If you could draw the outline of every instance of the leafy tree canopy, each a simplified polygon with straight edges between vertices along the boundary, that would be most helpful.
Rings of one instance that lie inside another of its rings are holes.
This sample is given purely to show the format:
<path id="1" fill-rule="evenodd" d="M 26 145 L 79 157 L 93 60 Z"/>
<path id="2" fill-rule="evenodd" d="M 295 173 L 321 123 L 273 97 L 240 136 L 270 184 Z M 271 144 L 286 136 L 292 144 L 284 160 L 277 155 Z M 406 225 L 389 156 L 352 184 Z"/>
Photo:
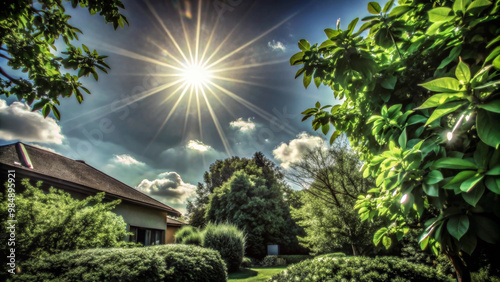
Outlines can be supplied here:
<path id="1" fill-rule="evenodd" d="M 108 56 L 100 56 L 96 50 L 91 51 L 87 46 L 77 47 L 71 44 L 82 31 L 69 23 L 70 16 L 65 11 L 65 6 L 61 0 L 36 1 L 24 0 L 5 0 L 1 2 L 0 19 L 0 58 L 8 60 L 7 65 L 13 70 L 19 70 L 28 74 L 21 77 L 12 76 L 13 71 L 8 71 L 0 67 L 0 95 L 8 96 L 13 95 L 31 105 L 34 101 L 33 110 L 41 110 L 45 117 L 52 111 L 56 118 L 60 120 L 60 113 L 56 106 L 60 104 L 59 97 L 69 97 L 74 94 L 80 104 L 83 100 L 82 90 L 90 94 L 89 90 L 79 81 L 80 77 L 92 75 L 98 81 L 97 69 L 107 73 L 108 66 L 103 60 Z M 67 0 L 74 9 L 78 6 L 88 9 L 90 14 L 98 14 L 104 17 L 105 22 L 113 24 L 114 29 L 128 25 L 128 20 L 120 12 L 124 7 L 120 0 L 95 1 L 91 0 Z M 65 56 L 57 56 L 53 53 L 57 50 L 54 43 L 61 38 L 67 50 L 61 53 Z M 77 75 L 72 75 L 70 70 L 74 70 Z"/>
<path id="2" fill-rule="evenodd" d="M 342 30 L 338 21 L 336 29 L 325 29 L 326 41 L 312 45 L 305 40 L 299 42 L 300 52 L 291 57 L 290 64 L 303 66 L 298 71 L 296 77 L 302 76 L 305 88 L 313 81 L 317 87 L 323 84 L 332 88 L 335 98 L 344 100 L 341 105 L 323 106 L 319 103 L 303 112 L 304 120 L 313 117 L 312 125 L 315 130 L 320 129 L 327 135 L 331 126 L 335 127 L 331 142 L 342 132 L 347 133 L 352 147 L 359 151 L 364 162 L 364 175 L 376 179 L 375 184 L 365 197 L 360 198 L 356 206 L 362 218 L 371 219 L 381 215 L 392 221 L 374 235 L 375 243 L 384 242 L 385 238 L 406 233 L 410 218 L 418 220 L 428 217 L 420 241 L 421 247 L 444 253 L 452 260 L 460 280 L 470 280 L 462 261 L 479 251 L 497 248 L 500 240 L 500 128 L 497 123 L 500 118 L 500 35 L 500 1 L 480 0 L 433 1 L 423 0 L 400 0 L 395 8 L 392 0 L 382 6 L 375 2 L 368 3 L 368 11 L 371 15 L 362 19 L 365 23 L 356 31 L 357 18 Z M 429 206 L 435 207 L 438 212 L 429 212 Z"/>

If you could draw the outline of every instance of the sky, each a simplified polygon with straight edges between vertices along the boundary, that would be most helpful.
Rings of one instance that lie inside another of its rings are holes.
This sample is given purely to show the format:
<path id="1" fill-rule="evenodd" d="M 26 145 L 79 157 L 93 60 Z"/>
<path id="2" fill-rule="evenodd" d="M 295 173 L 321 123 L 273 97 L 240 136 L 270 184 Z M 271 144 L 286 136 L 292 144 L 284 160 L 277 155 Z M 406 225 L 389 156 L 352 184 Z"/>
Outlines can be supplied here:
<path id="1" fill-rule="evenodd" d="M 286 170 L 291 162 L 297 161 L 308 148 L 325 145 L 328 137 L 312 130 L 310 122 L 301 122 L 301 112 L 319 102 L 324 105 L 340 103 L 334 99 L 332 90 L 324 86 L 304 88 L 301 79 L 294 80 L 294 76 L 299 67 L 289 65 L 288 59 L 298 51 L 297 42 L 306 38 L 311 44 L 323 42 L 326 38 L 322 30 L 335 27 L 339 19 L 344 30 L 352 19 L 367 16 L 367 1 L 353 0 L 287 1 L 211 0 L 133 1 L 124 1 L 126 9 L 122 12 L 129 20 L 131 26 L 115 30 L 98 15 L 90 16 L 87 10 L 66 8 L 71 17 L 70 23 L 84 31 L 76 45 L 84 44 L 109 57 L 105 60 L 111 68 L 108 75 L 99 71 L 99 81 L 84 76 L 81 80 L 92 93 L 79 105 L 74 97 L 61 99 L 61 122 L 50 116 L 44 119 L 40 112 L 31 112 L 30 106 L 12 97 L 0 96 L 0 145 L 21 141 L 38 146 L 73 159 L 80 160 L 171 206 L 184 212 L 187 199 L 193 198 L 196 186 L 213 161 L 233 156 L 250 157 L 258 150 Z M 12 76 L 23 75 L 9 69 L 3 59 L 0 64 Z"/>

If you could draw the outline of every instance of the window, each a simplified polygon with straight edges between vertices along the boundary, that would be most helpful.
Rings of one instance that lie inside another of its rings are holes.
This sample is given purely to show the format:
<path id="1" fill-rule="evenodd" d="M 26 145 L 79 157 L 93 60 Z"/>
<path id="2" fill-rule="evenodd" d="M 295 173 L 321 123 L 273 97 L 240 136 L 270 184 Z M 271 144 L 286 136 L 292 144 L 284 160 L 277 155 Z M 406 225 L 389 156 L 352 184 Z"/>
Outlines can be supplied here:
<path id="1" fill-rule="evenodd" d="M 163 230 L 151 229 L 144 228 L 132 226 L 130 226 L 129 231 L 134 234 L 129 236 L 129 242 L 141 243 L 144 246 L 164 244 L 164 235 L 163 237 L 164 232 Z"/>

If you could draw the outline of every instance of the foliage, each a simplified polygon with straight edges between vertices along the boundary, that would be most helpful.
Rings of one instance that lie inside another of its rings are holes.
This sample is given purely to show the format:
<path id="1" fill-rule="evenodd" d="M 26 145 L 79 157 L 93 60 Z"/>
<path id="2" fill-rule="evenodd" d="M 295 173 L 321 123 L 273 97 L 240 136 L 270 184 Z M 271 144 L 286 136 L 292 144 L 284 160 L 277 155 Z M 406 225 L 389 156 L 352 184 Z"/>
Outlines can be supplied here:
<path id="1" fill-rule="evenodd" d="M 159 245 L 150 247 L 122 249 L 124 248 L 93 249 L 63 252 L 40 259 L 29 261 L 22 266 L 22 273 L 15 280 L 28 281 L 45 281 L 49 280 L 68 281 L 196 281 L 227 281 L 227 276 L 225 264 L 218 252 L 196 246 L 178 245 Z"/>
<path id="2" fill-rule="evenodd" d="M 358 196 L 364 194 L 372 185 L 371 179 L 364 179 L 360 171 L 361 163 L 356 154 L 344 144 L 337 141 L 336 146 L 329 149 L 319 147 L 311 149 L 299 162 L 292 163 L 286 177 L 306 189 L 299 193 L 301 205 L 297 208 L 292 208 L 292 216 L 299 226 L 303 227 L 305 231 L 305 236 L 299 236 L 299 240 L 302 245 L 308 248 L 315 254 L 337 251 L 349 252 L 354 255 L 367 255 L 377 252 L 372 243 L 372 237 L 376 230 L 382 226 L 380 220 L 374 223 L 366 221 L 362 222 L 358 215 L 357 211 L 352 208 L 355 204 Z"/>
<path id="3" fill-rule="evenodd" d="M 251 258 L 247 257 L 244 256 L 242 260 L 241 267 L 247 268 L 252 266 L 253 263 Z"/>
<path id="4" fill-rule="evenodd" d="M 313 256 L 307 255 L 278 255 L 279 258 L 285 259 L 287 265 L 288 264 L 294 264 L 302 261 L 305 260 L 313 258 Z"/>
<path id="5" fill-rule="evenodd" d="M 422 265 L 411 263 L 399 258 L 393 257 L 381 257 L 377 258 L 357 257 L 341 258 L 321 257 L 312 260 L 308 260 L 289 266 L 286 270 L 272 277 L 269 281 L 274 281 L 278 282 L 283 281 L 449 281 L 446 277 L 438 273 L 430 267 Z"/>
<path id="6" fill-rule="evenodd" d="M 471 273 L 471 275 L 472 281 L 477 282 L 500 282 L 500 277 L 493 274 L 492 275 L 491 269 L 491 265 L 487 265 L 489 266 L 482 267 L 478 272 L 475 272 Z"/>
<path id="7" fill-rule="evenodd" d="M 260 266 L 265 267 L 283 266 L 287 264 L 286 260 L 283 258 L 278 257 L 280 256 L 274 255 L 269 255 L 265 257 L 264 258 L 260 263 Z"/>
<path id="8" fill-rule="evenodd" d="M 117 216 L 112 211 L 121 201 L 103 202 L 105 193 L 99 193 L 95 196 L 90 196 L 83 200 L 73 199 L 70 194 L 51 187 L 47 193 L 40 189 L 42 182 L 38 182 L 36 187 L 31 185 L 28 179 L 23 179 L 21 182 L 26 191 L 21 192 L 21 186 L 17 186 L 15 203 L 16 217 L 16 234 L 21 235 L 16 237 L 16 259 L 22 262 L 30 258 L 36 259 L 44 255 L 53 254 L 66 250 L 71 250 L 102 247 L 115 247 L 125 244 L 123 238 L 127 235 L 126 224 L 121 216 Z M 2 228 L 7 226 L 9 202 L 6 193 L 2 193 L 0 197 L 0 221 Z M 7 183 L 5 192 L 9 191 Z"/>
<path id="9" fill-rule="evenodd" d="M 334 253 L 323 254 L 318 256 L 316 257 L 344 257 L 347 255 L 344 253 L 340 252 L 336 252 Z"/>
<path id="10" fill-rule="evenodd" d="M 316 86 L 323 84 L 332 88 L 335 98 L 344 100 L 341 105 L 323 106 L 319 103 L 303 112 L 304 120 L 313 117 L 312 126 L 327 134 L 332 126 L 336 127 L 331 142 L 342 132 L 346 133 L 353 148 L 359 151 L 365 163 L 364 175 L 376 178 L 375 184 L 366 197 L 360 197 L 357 206 L 362 219 L 372 219 L 377 216 L 389 219 L 391 223 L 374 234 L 374 243 L 389 247 L 393 239 L 401 239 L 409 230 L 408 219 L 415 220 L 426 227 L 420 238 L 421 247 L 443 252 L 450 258 L 460 278 L 469 276 L 462 263 L 478 249 L 489 251 L 493 256 L 500 240 L 499 212 L 500 206 L 500 130 L 496 123 L 500 119 L 499 83 L 500 55 L 500 1 L 478 0 L 437 1 L 415 0 L 400 0 L 395 8 L 392 0 L 382 7 L 373 1 L 367 5 L 371 15 L 362 19 L 366 22 L 355 32 L 358 17 L 343 31 L 338 21 L 336 29 L 325 29 L 327 40 L 320 44 L 312 45 L 304 39 L 299 42 L 300 52 L 292 56 L 289 62 L 293 65 L 303 65 L 295 77 L 303 76 L 305 88 L 314 80 Z M 482 247 L 489 244 L 497 244 L 494 248 Z"/>
<path id="11" fill-rule="evenodd" d="M 255 153 L 252 159 L 235 157 L 213 163 L 204 176 L 204 184 L 199 183 L 195 201 L 188 204 L 189 223 L 194 226 L 203 227 L 208 221 L 219 222 L 229 222 L 235 224 L 241 229 L 246 231 L 247 237 L 247 247 L 246 254 L 254 258 L 263 258 L 266 253 L 266 244 L 280 243 L 284 253 L 294 252 L 301 248 L 295 235 L 299 234 L 300 229 L 291 218 L 289 206 L 290 197 L 293 193 L 289 187 L 285 184 L 283 175 L 278 167 L 261 153 Z M 234 176 L 237 172 L 240 176 L 238 183 L 234 182 Z"/>
<path id="12" fill-rule="evenodd" d="M 203 233 L 198 230 L 197 228 L 187 225 L 186 225 L 182 227 L 175 233 L 175 242 L 179 244 L 183 244 L 194 245 L 202 246 L 204 237 Z"/>
<path id="13" fill-rule="evenodd" d="M 239 269 L 244 257 L 246 240 L 245 235 L 237 226 L 228 223 L 218 224 L 209 223 L 204 230 L 204 242 L 203 246 L 218 251 L 223 259 L 226 263 L 229 272 L 233 272 Z"/>
<path id="14" fill-rule="evenodd" d="M 63 1 L 52 0 L 44 1 L 16 0 L 18 1 L 3 1 L 0 13 L 0 57 L 7 60 L 7 65 L 13 70 L 20 70 L 28 75 L 15 78 L 0 66 L 0 91 L 0 95 L 15 95 L 20 100 L 24 99 L 30 105 L 35 101 L 39 101 L 33 105 L 33 110 L 41 110 L 45 117 L 52 111 L 56 118 L 60 120 L 60 114 L 55 105 L 60 105 L 59 97 L 69 97 L 74 94 L 80 104 L 83 100 L 82 90 L 90 94 L 89 90 L 79 81 L 80 77 L 92 75 L 98 81 L 97 69 L 107 73 L 108 66 L 103 60 L 108 56 L 99 56 L 96 50 L 91 51 L 87 46 L 77 47 L 71 44 L 74 39 L 78 40 L 78 34 L 83 32 L 69 23 L 71 16 L 67 14 Z M 123 29 L 125 22 L 128 26 L 128 21 L 119 11 L 124 8 L 121 0 L 95 1 L 71 0 L 71 7 L 87 8 L 92 15 L 97 14 L 103 16 L 106 23 L 112 23 L 115 31 L 120 25 Z M 57 50 L 55 45 L 60 42 L 65 44 L 66 51 L 62 52 L 63 56 L 58 56 L 54 54 Z M 72 71 L 77 75 L 71 75 Z"/>

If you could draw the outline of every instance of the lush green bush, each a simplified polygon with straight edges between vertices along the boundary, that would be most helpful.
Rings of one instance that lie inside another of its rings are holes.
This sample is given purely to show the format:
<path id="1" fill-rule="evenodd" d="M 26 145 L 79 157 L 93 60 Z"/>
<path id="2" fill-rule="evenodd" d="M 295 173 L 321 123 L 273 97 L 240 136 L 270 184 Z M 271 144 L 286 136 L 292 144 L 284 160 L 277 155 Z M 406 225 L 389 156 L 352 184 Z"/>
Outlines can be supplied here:
<path id="1" fill-rule="evenodd" d="M 179 229 L 175 234 L 175 242 L 179 244 L 183 244 L 183 240 L 187 237 L 194 233 L 199 233 L 199 230 L 193 226 L 185 225 Z"/>
<path id="2" fill-rule="evenodd" d="M 278 255 L 278 259 L 279 258 L 285 259 L 287 265 L 289 264 L 293 264 L 309 259 L 313 258 L 313 256 L 305 255 Z"/>
<path id="3" fill-rule="evenodd" d="M 23 261 L 68 250 L 108 247 L 118 247 L 128 243 L 122 240 L 127 235 L 126 224 L 121 216 L 116 215 L 112 211 L 121 201 L 104 202 L 104 192 L 81 200 L 74 199 L 70 194 L 51 187 L 48 193 L 40 189 L 42 182 L 37 182 L 36 186 L 31 185 L 29 179 L 23 179 L 17 189 L 15 205 L 16 215 L 16 234 L 21 234 L 16 239 L 16 260 Z M 4 231 L 7 226 L 9 203 L 7 195 L 11 184 L 5 183 L 6 189 L 0 193 L 0 225 Z M 23 185 L 25 190 L 21 193 Z"/>
<path id="4" fill-rule="evenodd" d="M 182 244 L 191 245 L 203 246 L 204 236 L 205 235 L 201 232 L 196 232 L 188 235 L 182 239 Z"/>
<path id="5" fill-rule="evenodd" d="M 491 265 L 489 265 L 487 266 L 482 268 L 477 272 L 472 272 L 471 275 L 472 281 L 477 282 L 500 282 L 500 277 L 496 276 L 494 276 L 491 272 Z"/>
<path id="6" fill-rule="evenodd" d="M 22 281 L 27 280 L 45 281 L 49 280 L 68 281 L 184 281 L 188 282 L 195 281 L 227 281 L 226 266 L 219 253 L 215 251 L 195 246 L 179 245 L 162 245 L 140 248 L 126 248 L 92 249 L 64 252 L 43 258 L 26 262 L 22 267 L 22 273 L 17 278 Z"/>
<path id="7" fill-rule="evenodd" d="M 226 263 L 229 272 L 237 271 L 241 265 L 244 255 L 246 240 L 245 234 L 234 225 L 226 223 L 222 224 L 218 224 L 208 223 L 204 230 L 204 247 L 218 251 Z"/>
<path id="8" fill-rule="evenodd" d="M 241 267 L 247 267 L 247 268 L 252 266 L 253 263 L 251 258 L 247 257 L 243 257 L 241 265 Z"/>
<path id="9" fill-rule="evenodd" d="M 282 266 L 287 264 L 286 260 L 283 258 L 278 257 L 280 256 L 274 255 L 269 255 L 265 257 L 260 263 L 261 266 L 264 267 Z"/>
<path id="10" fill-rule="evenodd" d="M 271 277 L 270 281 L 374 281 L 448 281 L 447 277 L 439 273 L 430 267 L 418 264 L 411 263 L 403 259 L 392 257 L 381 257 L 377 258 L 357 257 L 339 258 L 325 257 L 322 257 L 311 260 L 307 260 L 291 266 L 284 271 Z"/>
<path id="11" fill-rule="evenodd" d="M 318 257 L 344 257 L 346 256 L 345 253 L 340 252 L 336 252 L 334 253 L 330 253 L 317 256 Z"/>

